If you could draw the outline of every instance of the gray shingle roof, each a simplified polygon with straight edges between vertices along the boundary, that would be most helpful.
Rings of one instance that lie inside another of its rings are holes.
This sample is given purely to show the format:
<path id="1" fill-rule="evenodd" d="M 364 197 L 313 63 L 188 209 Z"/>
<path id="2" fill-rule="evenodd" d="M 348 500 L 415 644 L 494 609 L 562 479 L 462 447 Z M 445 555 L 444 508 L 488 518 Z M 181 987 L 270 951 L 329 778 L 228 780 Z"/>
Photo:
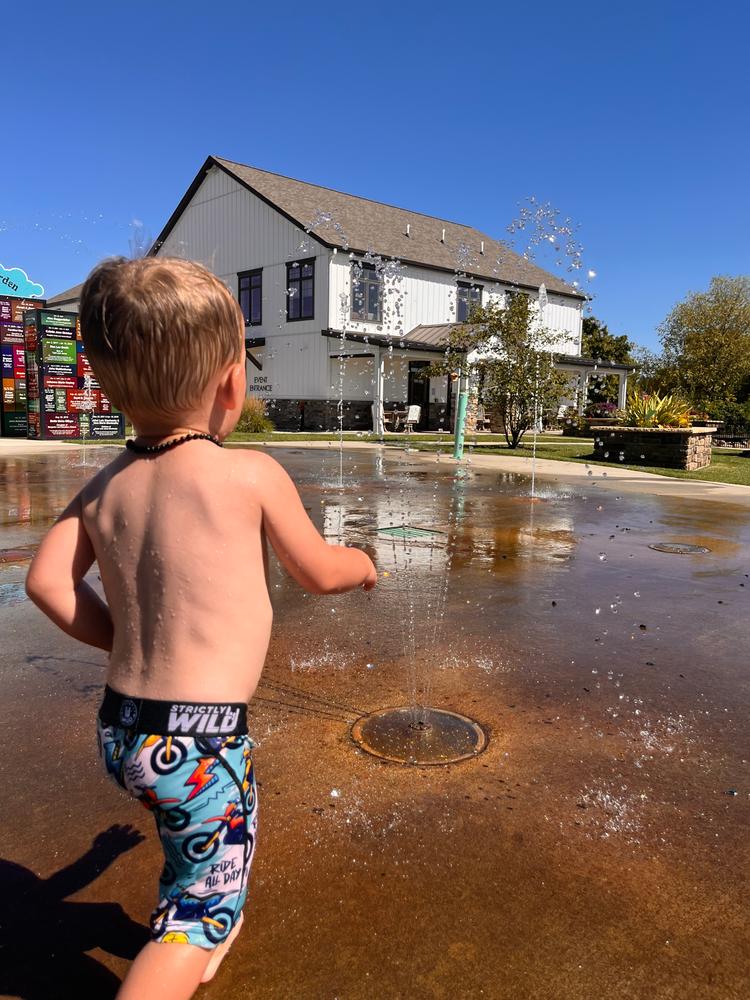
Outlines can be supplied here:
<path id="1" fill-rule="evenodd" d="M 441 348 L 446 346 L 450 332 L 455 328 L 462 325 L 458 323 L 449 323 L 445 324 L 427 325 L 421 324 L 415 327 L 407 333 L 405 339 L 413 343 L 418 343 Z"/>
<path id="2" fill-rule="evenodd" d="M 83 282 L 52 297 L 47 299 L 47 304 L 53 306 L 65 303 L 76 301 L 80 298 Z"/>
<path id="3" fill-rule="evenodd" d="M 384 257 L 449 272 L 461 272 L 471 277 L 534 289 L 544 283 L 549 291 L 584 299 L 584 295 L 565 281 L 525 259 L 488 235 L 467 226 L 312 184 L 215 156 L 209 156 L 187 193 L 155 243 L 155 250 L 161 245 L 210 168 L 217 166 L 277 209 L 302 230 L 313 227 L 314 237 L 325 245 L 363 253 L 369 250 Z"/>

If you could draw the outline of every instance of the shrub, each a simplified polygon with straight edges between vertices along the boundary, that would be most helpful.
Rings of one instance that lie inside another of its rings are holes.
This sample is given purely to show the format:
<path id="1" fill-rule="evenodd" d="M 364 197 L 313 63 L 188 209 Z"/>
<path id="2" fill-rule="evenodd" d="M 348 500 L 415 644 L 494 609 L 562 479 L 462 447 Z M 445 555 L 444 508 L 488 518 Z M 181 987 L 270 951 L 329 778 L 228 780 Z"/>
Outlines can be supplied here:
<path id="1" fill-rule="evenodd" d="M 623 424 L 627 426 L 640 427 L 690 427 L 690 405 L 675 395 L 661 395 L 657 392 L 649 394 L 641 393 L 634 391 L 628 397 L 623 419 Z"/>
<path id="2" fill-rule="evenodd" d="M 706 405 L 707 414 L 710 418 L 723 421 L 724 430 L 731 429 L 741 432 L 750 430 L 750 402 L 719 402 L 717 403 L 710 403 Z"/>
<path id="3" fill-rule="evenodd" d="M 244 400 L 241 414 L 236 427 L 237 431 L 248 433 L 266 433 L 274 430 L 274 425 L 267 415 L 264 400 L 253 397 L 249 397 Z"/>
<path id="4" fill-rule="evenodd" d="M 617 404 L 610 402 L 593 402 L 588 405 L 586 409 L 586 416 L 590 418 L 610 418 L 616 416 L 618 411 Z"/>

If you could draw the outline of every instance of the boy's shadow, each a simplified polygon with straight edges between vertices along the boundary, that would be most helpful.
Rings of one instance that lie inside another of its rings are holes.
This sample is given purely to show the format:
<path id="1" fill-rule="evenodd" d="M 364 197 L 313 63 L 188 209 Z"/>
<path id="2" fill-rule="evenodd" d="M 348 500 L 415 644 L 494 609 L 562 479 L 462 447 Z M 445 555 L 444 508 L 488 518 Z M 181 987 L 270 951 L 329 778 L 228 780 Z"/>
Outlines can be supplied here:
<path id="1" fill-rule="evenodd" d="M 114 997 L 120 985 L 119 977 L 85 952 L 98 948 L 131 960 L 150 938 L 147 929 L 131 920 L 118 904 L 65 901 L 66 897 L 89 885 L 120 855 L 140 843 L 145 838 L 130 826 L 114 825 L 97 836 L 89 850 L 78 860 L 46 879 L 11 861 L 0 859 L 0 994 L 31 1000 L 64 1000 L 69 997 L 86 996 L 104 1000 Z"/>

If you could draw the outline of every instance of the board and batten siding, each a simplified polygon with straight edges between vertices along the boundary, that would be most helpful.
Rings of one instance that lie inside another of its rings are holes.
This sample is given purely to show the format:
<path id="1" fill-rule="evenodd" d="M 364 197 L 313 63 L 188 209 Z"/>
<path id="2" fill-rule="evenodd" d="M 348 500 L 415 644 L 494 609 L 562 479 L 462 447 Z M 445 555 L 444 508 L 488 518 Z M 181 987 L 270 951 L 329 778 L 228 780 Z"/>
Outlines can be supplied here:
<path id="1" fill-rule="evenodd" d="M 432 325 L 455 322 L 457 317 L 457 275 L 405 264 L 401 279 L 395 283 L 385 281 L 383 309 L 383 322 L 379 324 L 352 320 L 350 314 L 352 261 L 347 254 L 338 253 L 331 256 L 329 289 L 330 301 L 330 327 L 360 334 L 384 334 L 396 337 L 405 336 L 418 325 Z M 544 327 L 558 335 L 554 349 L 561 353 L 580 354 L 582 304 L 580 300 L 549 293 L 543 319 Z M 508 285 L 478 280 L 474 283 L 482 286 L 482 303 L 486 305 L 492 301 L 502 304 Z"/>
<path id="2" fill-rule="evenodd" d="M 404 336 L 418 324 L 437 324 L 451 322 L 455 314 L 455 298 L 456 284 L 453 276 L 442 272 L 406 266 L 400 280 L 395 285 L 386 281 L 383 299 L 383 324 L 353 321 L 350 315 L 351 289 L 351 260 L 347 254 L 338 253 L 331 256 L 330 271 L 330 326 L 336 330 L 344 329 L 359 334 L 389 334 L 395 337 Z"/>
<path id="3" fill-rule="evenodd" d="M 317 400 L 331 398 L 328 387 L 329 375 L 329 346 L 332 342 L 318 333 L 294 334 L 278 334 L 267 336 L 265 346 L 252 352 L 262 362 L 263 370 L 259 372 L 255 366 L 248 364 L 247 371 L 248 394 L 273 399 L 288 399 Z"/>
<path id="4" fill-rule="evenodd" d="M 217 167 L 212 167 L 159 250 L 158 255 L 184 257 L 201 263 L 223 279 L 236 295 L 238 272 L 263 267 L 263 325 L 251 327 L 253 336 L 262 336 L 279 332 L 280 327 L 290 327 L 289 333 L 300 334 L 322 329 L 327 321 L 329 251 L 278 212 Z M 286 264 L 294 261 L 316 257 L 315 292 L 315 317 L 309 321 L 286 322 Z"/>

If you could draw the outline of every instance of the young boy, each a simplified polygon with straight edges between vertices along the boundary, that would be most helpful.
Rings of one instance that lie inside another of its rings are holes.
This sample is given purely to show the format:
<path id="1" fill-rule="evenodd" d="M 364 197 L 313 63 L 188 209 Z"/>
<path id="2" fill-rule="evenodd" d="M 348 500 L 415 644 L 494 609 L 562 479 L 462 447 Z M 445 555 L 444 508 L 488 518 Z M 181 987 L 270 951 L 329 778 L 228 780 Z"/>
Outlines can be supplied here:
<path id="1" fill-rule="evenodd" d="M 256 828 L 256 790 L 245 708 L 258 683 L 269 641 L 272 613 L 267 587 L 265 538 L 269 539 L 281 563 L 302 587 L 318 595 L 375 586 L 377 575 L 370 558 L 361 550 L 326 544 L 307 516 L 291 479 L 273 459 L 259 452 L 219 447 L 237 422 L 246 393 L 243 316 L 225 284 L 199 265 L 179 259 L 108 260 L 97 267 L 83 286 L 80 326 L 90 362 L 104 391 L 132 420 L 137 437 L 81 490 L 44 539 L 28 572 L 28 596 L 67 634 L 110 653 L 105 694 L 97 722 L 100 752 L 109 775 L 154 813 L 165 856 L 157 907 L 151 918 L 152 939 L 138 955 L 117 996 L 122 1000 L 182 1000 L 211 978 L 241 925 Z M 83 578 L 96 559 L 107 601 L 103 602 Z"/>

